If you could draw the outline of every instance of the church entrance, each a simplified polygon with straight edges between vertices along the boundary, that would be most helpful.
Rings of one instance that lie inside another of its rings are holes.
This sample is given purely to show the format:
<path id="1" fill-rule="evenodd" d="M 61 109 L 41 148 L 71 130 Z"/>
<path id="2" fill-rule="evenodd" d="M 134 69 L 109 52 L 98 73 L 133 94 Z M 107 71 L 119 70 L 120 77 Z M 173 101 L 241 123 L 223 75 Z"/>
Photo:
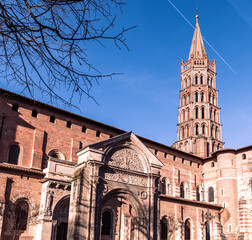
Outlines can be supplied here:
<path id="1" fill-rule="evenodd" d="M 205 240 L 210 240 L 210 227 L 209 222 L 205 222 Z"/>
<path id="2" fill-rule="evenodd" d="M 52 240 L 67 240 L 67 234 L 68 222 L 69 204 L 69 197 L 68 197 L 59 201 L 56 206 L 53 215 L 53 229 Z"/>
<path id="3" fill-rule="evenodd" d="M 101 240 L 134 240 L 134 230 L 136 226 L 135 212 L 134 211 L 131 204 L 126 200 L 120 197 L 115 197 L 110 199 L 104 204 L 101 217 Z"/>
<path id="4" fill-rule="evenodd" d="M 191 225 L 189 220 L 188 218 L 185 222 L 185 240 L 190 240 L 191 238 L 190 239 L 191 231 Z"/>

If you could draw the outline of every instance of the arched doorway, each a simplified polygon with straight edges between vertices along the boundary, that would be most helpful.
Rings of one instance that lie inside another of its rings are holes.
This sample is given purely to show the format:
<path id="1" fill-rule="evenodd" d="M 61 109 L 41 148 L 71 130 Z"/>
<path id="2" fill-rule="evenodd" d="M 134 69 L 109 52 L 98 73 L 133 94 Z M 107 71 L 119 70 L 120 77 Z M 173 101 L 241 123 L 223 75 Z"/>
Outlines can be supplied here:
<path id="1" fill-rule="evenodd" d="M 191 226 L 190 221 L 188 218 L 185 222 L 185 240 L 190 240 L 191 238 L 190 239 L 191 233 Z"/>
<path id="2" fill-rule="evenodd" d="M 148 222 L 147 217 L 148 213 L 138 197 L 134 195 L 126 189 L 122 188 L 117 188 L 107 193 L 103 198 L 101 202 L 100 217 L 100 240 L 120 240 L 149 239 L 150 237 L 147 226 Z M 111 224 L 110 225 L 110 235 L 106 235 L 103 233 L 108 233 L 108 230 L 105 230 L 102 220 L 108 216 L 103 214 L 107 211 L 110 213 Z M 140 196 L 143 200 L 148 198 L 143 191 Z"/>
<path id="3" fill-rule="evenodd" d="M 161 227 L 160 225 L 161 229 L 161 235 L 160 233 L 161 237 L 161 240 L 167 240 L 168 233 L 167 220 L 164 216 L 161 221 Z"/>
<path id="4" fill-rule="evenodd" d="M 53 214 L 53 220 L 54 222 L 52 238 L 54 240 L 67 240 L 67 235 L 68 221 L 69 209 L 69 205 L 70 197 L 68 196 L 61 199 L 56 205 Z"/>
<path id="5" fill-rule="evenodd" d="M 104 204 L 101 216 L 101 225 L 100 230 L 101 236 L 101 240 L 111 240 L 118 239 L 131 240 L 135 239 L 135 231 L 137 220 L 135 217 L 135 212 L 131 204 L 125 199 L 121 197 L 115 197 L 110 199 Z"/>
<path id="6" fill-rule="evenodd" d="M 205 224 L 205 240 L 210 240 L 210 226 L 208 221 L 206 221 Z"/>

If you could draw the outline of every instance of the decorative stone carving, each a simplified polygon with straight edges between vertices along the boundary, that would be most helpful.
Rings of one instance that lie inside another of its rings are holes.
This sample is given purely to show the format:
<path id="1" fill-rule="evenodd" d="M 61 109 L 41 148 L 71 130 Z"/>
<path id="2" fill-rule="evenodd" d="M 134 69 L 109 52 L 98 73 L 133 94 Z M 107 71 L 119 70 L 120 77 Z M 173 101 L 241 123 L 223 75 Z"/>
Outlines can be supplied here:
<path id="1" fill-rule="evenodd" d="M 46 195 L 46 201 L 45 208 L 44 212 L 46 216 L 50 216 L 52 215 L 52 211 L 53 197 L 54 192 L 50 190 L 49 189 Z"/>
<path id="2" fill-rule="evenodd" d="M 105 179 L 118 182 L 134 185 L 141 186 L 147 186 L 147 182 L 148 182 L 147 178 L 145 178 L 138 176 L 133 175 L 129 175 L 125 173 L 117 172 L 113 173 L 105 173 Z"/>
<path id="3" fill-rule="evenodd" d="M 123 148 L 116 151 L 109 156 L 107 160 L 108 165 L 117 167 L 125 169 L 130 170 L 141 172 L 144 172 L 144 168 L 141 160 L 137 152 L 129 148 Z"/>
<path id="4" fill-rule="evenodd" d="M 147 192 L 144 191 L 140 193 L 142 194 L 140 195 L 141 199 L 147 199 Z"/>

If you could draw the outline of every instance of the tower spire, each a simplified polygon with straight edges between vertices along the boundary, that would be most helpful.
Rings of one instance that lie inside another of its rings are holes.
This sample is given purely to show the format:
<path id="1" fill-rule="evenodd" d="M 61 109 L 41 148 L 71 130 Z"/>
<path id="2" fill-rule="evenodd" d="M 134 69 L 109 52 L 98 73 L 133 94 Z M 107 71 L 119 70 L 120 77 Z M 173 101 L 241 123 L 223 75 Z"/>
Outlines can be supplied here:
<path id="1" fill-rule="evenodd" d="M 193 37 L 190 51 L 189 58 L 189 59 L 193 58 L 198 59 L 204 59 L 206 57 L 206 53 L 202 37 L 199 25 L 199 20 L 198 22 L 199 16 L 197 12 L 196 17 L 196 23 Z"/>

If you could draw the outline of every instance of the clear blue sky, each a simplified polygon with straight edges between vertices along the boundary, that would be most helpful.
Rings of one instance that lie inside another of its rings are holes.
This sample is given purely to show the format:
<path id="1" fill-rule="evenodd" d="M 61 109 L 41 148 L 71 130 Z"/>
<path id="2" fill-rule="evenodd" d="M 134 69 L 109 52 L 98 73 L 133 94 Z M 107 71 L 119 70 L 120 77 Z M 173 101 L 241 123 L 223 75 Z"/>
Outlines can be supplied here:
<path id="1" fill-rule="evenodd" d="M 171 5 L 167 0 L 152 1 L 148 0 L 127 0 L 127 5 L 123 10 L 123 14 L 118 17 L 118 25 L 127 27 L 137 25 L 137 28 L 127 33 L 127 43 L 130 49 L 129 53 L 126 49 L 119 50 L 110 43 L 106 44 L 106 49 L 94 44 L 87 53 L 93 65 L 104 73 L 118 72 L 123 74 L 112 79 L 102 80 L 99 86 L 95 85 L 92 92 L 101 106 L 97 106 L 91 99 L 83 99 L 81 103 L 75 102 L 80 108 L 82 113 L 74 109 L 66 109 L 85 116 L 122 129 L 128 131 L 132 130 L 136 134 L 169 145 L 176 141 L 177 121 L 179 102 L 180 76 L 180 61 L 188 59 L 193 30 Z M 193 25 L 195 24 L 195 14 L 197 2 L 199 6 L 199 21 L 202 34 L 235 71 L 234 74 L 211 48 L 205 42 L 205 47 L 210 60 L 217 59 L 217 89 L 219 89 L 219 106 L 221 107 L 222 139 L 225 143 L 226 148 L 238 148 L 252 144 L 252 103 L 252 4 L 251 0 L 213 0 L 209 1 L 183 0 L 171 0 Z M 1 81 L 1 87 L 13 91 L 13 85 L 8 85 Z M 40 101 L 46 102 L 47 100 L 40 97 Z M 62 92 L 62 96 L 67 96 L 67 92 Z M 59 103 L 58 107 L 64 108 Z M 19 91 L 18 87 L 15 91 Z"/>

